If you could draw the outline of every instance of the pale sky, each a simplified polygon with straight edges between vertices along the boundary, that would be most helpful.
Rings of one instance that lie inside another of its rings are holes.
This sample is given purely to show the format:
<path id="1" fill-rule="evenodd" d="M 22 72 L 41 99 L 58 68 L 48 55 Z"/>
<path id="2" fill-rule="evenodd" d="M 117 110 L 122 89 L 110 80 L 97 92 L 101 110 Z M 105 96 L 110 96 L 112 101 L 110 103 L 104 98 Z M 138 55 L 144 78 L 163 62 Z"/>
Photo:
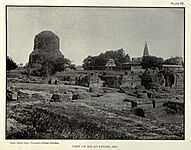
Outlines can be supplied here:
<path id="1" fill-rule="evenodd" d="M 91 8 L 69 7 L 8 7 L 7 18 L 7 54 L 17 63 L 28 63 L 29 55 L 33 50 L 34 40 L 35 35 L 45 30 L 49 30 L 52 31 L 60 37 L 60 49 L 63 55 L 77 65 L 81 65 L 84 58 L 85 58 L 89 55 L 97 55 L 108 50 L 116 50 L 122 48 L 132 57 L 143 56 L 144 42 L 147 41 L 150 55 L 166 58 L 173 56 L 179 56 L 183 57 L 184 53 L 184 10 L 179 8 Z"/>

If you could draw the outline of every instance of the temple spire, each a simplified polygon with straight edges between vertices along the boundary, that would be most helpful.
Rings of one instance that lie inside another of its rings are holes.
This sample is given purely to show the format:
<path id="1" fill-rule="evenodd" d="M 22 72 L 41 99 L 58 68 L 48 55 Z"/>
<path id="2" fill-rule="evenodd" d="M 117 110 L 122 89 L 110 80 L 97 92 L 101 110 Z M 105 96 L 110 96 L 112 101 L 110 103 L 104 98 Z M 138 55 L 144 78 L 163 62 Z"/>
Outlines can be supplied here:
<path id="1" fill-rule="evenodd" d="M 147 47 L 147 42 L 145 42 L 144 52 L 143 53 L 143 58 L 145 56 L 149 56 L 148 45 Z"/>

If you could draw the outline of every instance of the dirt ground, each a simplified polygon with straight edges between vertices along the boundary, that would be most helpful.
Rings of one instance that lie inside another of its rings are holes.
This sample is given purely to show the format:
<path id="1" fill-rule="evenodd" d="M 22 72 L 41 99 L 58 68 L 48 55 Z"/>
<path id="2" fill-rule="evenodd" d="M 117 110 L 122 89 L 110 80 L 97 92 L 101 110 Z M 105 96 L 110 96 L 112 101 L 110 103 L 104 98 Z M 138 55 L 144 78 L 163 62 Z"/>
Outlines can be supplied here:
<path id="1" fill-rule="evenodd" d="M 47 84 L 25 83 L 14 83 L 10 82 L 6 85 L 14 92 L 18 92 L 20 90 L 35 92 L 40 93 L 43 97 L 44 100 L 40 99 L 21 101 L 16 100 L 7 102 L 7 119 L 6 138 L 9 139 L 126 139 L 130 140 L 135 139 L 157 139 L 161 140 L 166 139 L 184 139 L 184 114 L 173 114 L 167 113 L 166 109 L 162 106 L 164 102 L 170 99 L 159 98 L 155 99 L 156 103 L 156 108 L 152 107 L 152 99 L 146 98 L 138 98 L 125 94 L 127 93 L 113 92 L 106 92 L 102 95 L 98 97 L 93 96 L 92 97 L 88 87 L 69 85 L 53 85 Z M 57 102 L 50 102 L 51 95 L 56 92 L 59 93 L 63 93 L 67 91 L 72 92 L 80 91 L 82 93 L 89 94 L 90 98 L 85 98 L 67 101 Z M 145 117 L 139 117 L 134 114 L 135 108 L 131 108 L 128 103 L 123 101 L 125 99 L 129 99 L 136 100 L 138 104 L 137 107 L 143 109 L 145 113 Z"/>

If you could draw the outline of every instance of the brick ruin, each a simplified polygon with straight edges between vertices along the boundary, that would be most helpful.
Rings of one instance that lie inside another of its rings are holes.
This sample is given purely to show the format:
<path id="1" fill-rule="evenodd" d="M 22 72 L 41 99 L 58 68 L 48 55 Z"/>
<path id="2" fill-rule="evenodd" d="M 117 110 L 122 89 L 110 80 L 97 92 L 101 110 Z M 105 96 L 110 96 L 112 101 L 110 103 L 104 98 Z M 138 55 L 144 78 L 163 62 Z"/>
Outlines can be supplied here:
<path id="1" fill-rule="evenodd" d="M 141 86 L 141 79 L 139 75 L 132 71 L 127 71 L 125 75 L 123 75 L 121 83 L 121 86 L 125 86 L 130 88 L 134 88 L 138 86 Z"/>

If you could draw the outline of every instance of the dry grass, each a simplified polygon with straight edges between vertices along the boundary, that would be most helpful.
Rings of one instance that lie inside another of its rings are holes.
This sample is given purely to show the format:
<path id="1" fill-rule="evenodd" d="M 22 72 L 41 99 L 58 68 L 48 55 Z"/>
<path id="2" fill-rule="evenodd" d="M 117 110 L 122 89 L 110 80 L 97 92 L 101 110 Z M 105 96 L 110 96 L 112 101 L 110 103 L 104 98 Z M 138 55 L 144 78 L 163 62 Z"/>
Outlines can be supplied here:
<path id="1" fill-rule="evenodd" d="M 139 117 L 134 115 L 131 109 L 127 107 L 123 100 L 127 95 L 123 93 L 108 93 L 98 98 L 93 98 L 90 100 L 78 100 L 71 102 L 51 102 L 51 103 L 42 101 L 32 102 L 8 102 L 7 107 L 7 118 L 15 120 L 15 125 L 11 128 L 7 129 L 7 139 L 83 139 L 161 139 L 184 139 L 183 121 L 183 116 L 178 116 L 179 121 L 176 122 L 177 116 L 166 115 L 162 108 L 162 105 L 158 105 L 156 109 L 152 109 L 150 105 L 145 104 L 146 118 Z M 11 84 L 9 86 L 15 86 L 16 91 L 20 89 L 37 91 L 41 91 L 49 93 L 69 91 L 74 91 L 78 90 L 87 92 L 88 88 L 78 86 L 60 85 L 35 84 L 19 83 Z M 173 122 L 172 118 L 176 118 Z M 170 119 L 172 121 L 166 121 Z"/>
<path id="2" fill-rule="evenodd" d="M 8 118 L 13 118 L 20 124 L 27 126 L 28 128 L 25 127 L 23 132 L 26 137 L 41 139 L 101 139 L 183 139 L 183 134 L 182 129 L 177 126 L 171 126 L 169 129 L 168 125 L 161 124 L 158 122 L 153 122 L 149 119 L 138 117 L 133 115 L 131 111 L 127 112 L 122 111 L 118 112 L 114 110 L 116 109 L 111 107 L 100 105 L 98 103 L 88 102 L 87 104 L 80 102 L 69 102 L 62 104 L 58 103 L 54 103 L 48 104 L 49 103 L 31 104 L 17 104 L 9 107 L 14 113 L 9 114 Z M 14 132 L 8 133 L 7 138 L 25 138 L 16 132 L 15 137 L 13 134 Z M 27 137 L 26 133 L 30 133 Z"/>

